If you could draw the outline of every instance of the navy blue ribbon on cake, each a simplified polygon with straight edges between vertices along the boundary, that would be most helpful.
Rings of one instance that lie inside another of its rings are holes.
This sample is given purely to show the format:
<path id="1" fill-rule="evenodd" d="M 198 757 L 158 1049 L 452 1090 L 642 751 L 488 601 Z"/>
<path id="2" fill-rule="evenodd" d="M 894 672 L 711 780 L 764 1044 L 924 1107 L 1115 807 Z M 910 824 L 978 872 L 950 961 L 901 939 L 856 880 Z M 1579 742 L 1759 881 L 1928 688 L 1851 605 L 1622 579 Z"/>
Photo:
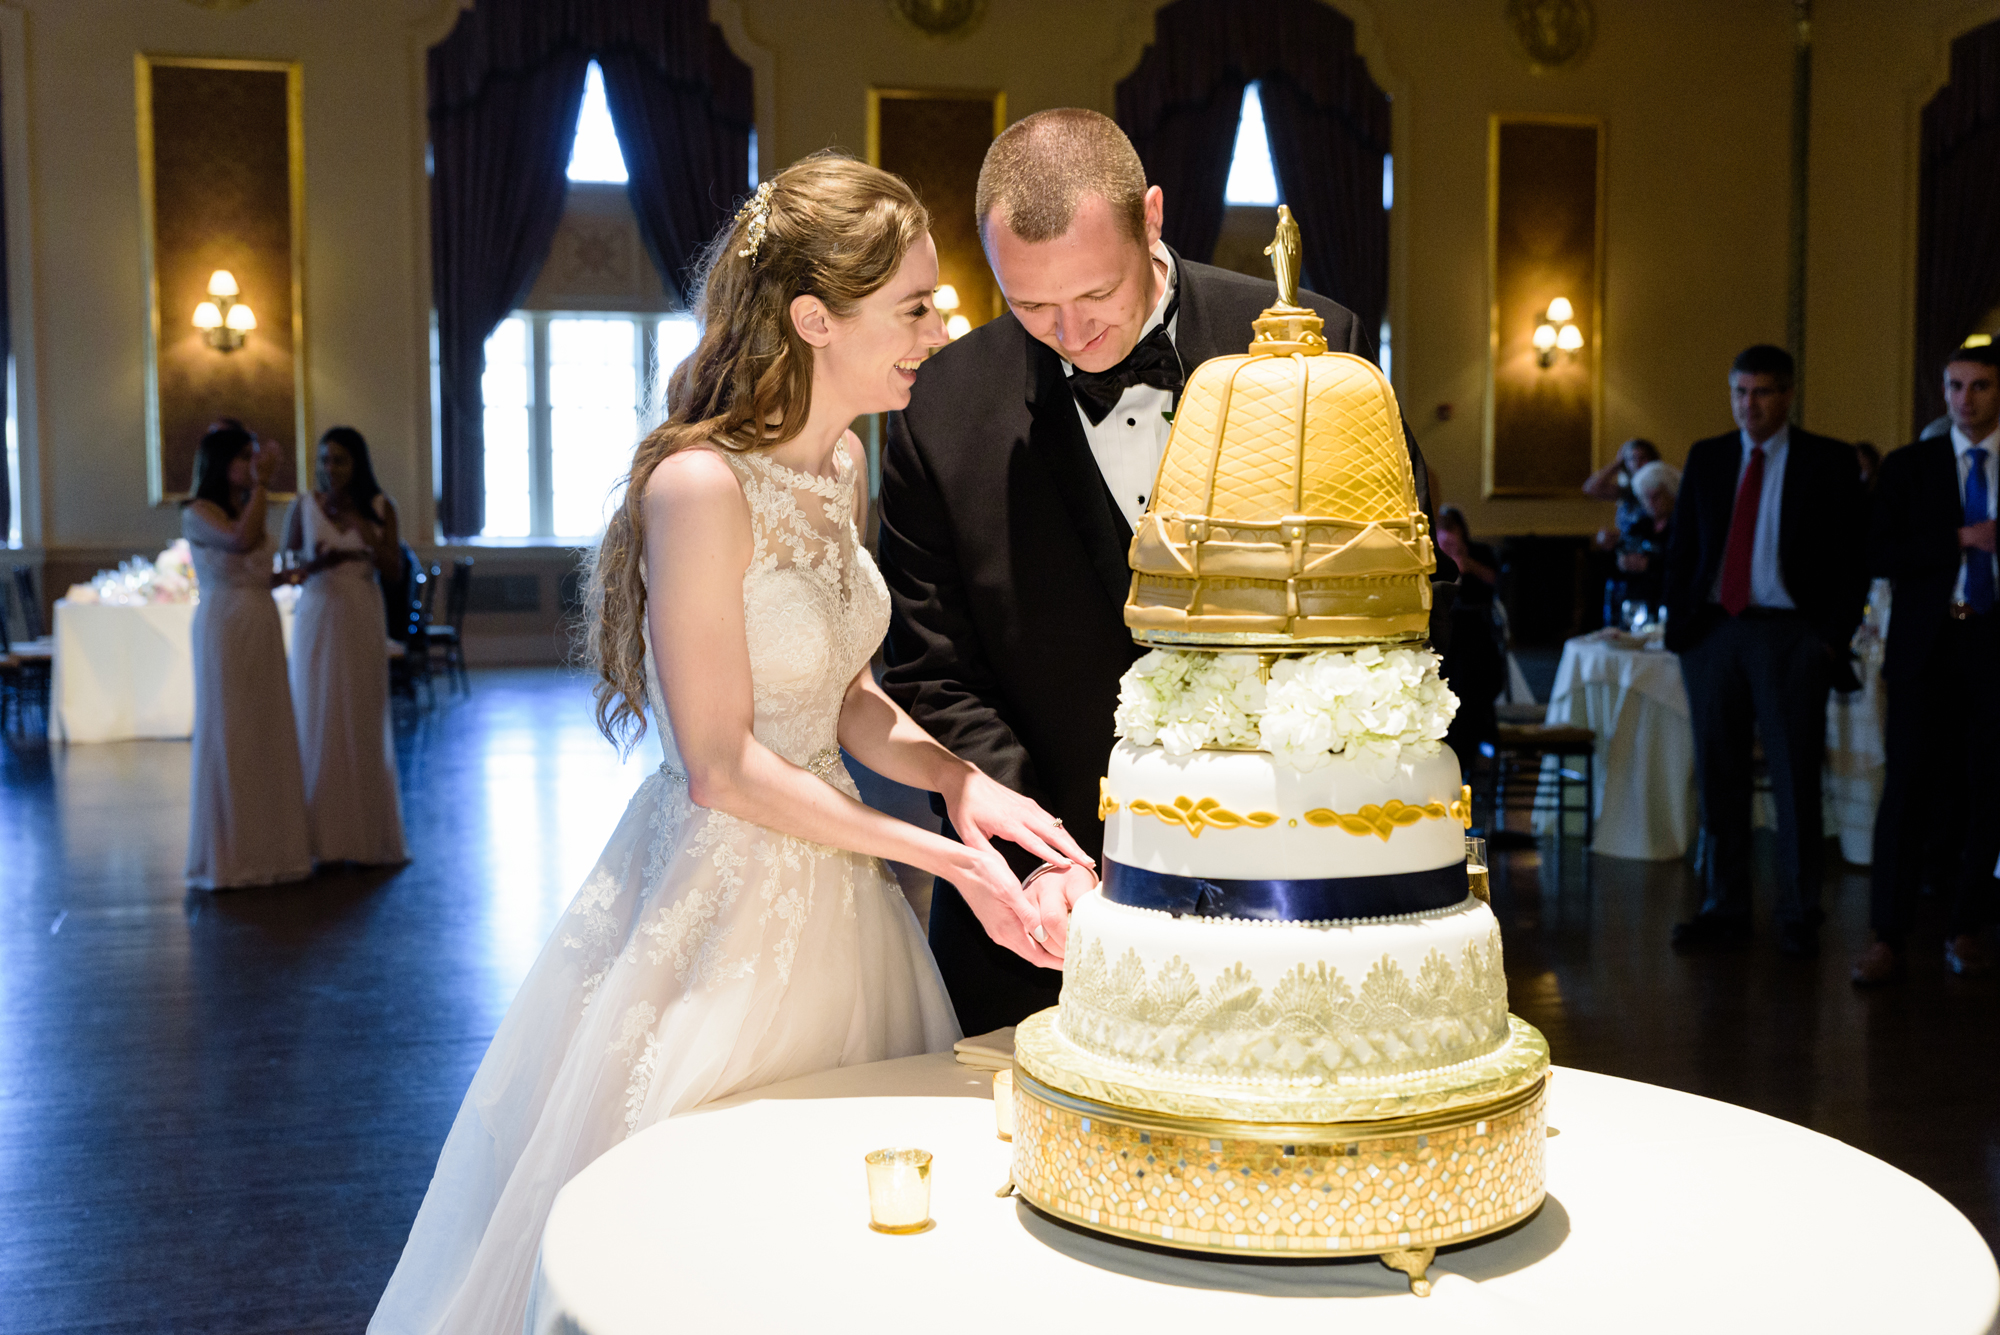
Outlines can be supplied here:
<path id="1" fill-rule="evenodd" d="M 1190 877 L 1135 868 L 1107 859 L 1102 872 L 1102 893 L 1110 902 L 1182 915 L 1279 921 L 1318 921 L 1391 916 L 1449 908 L 1463 901 L 1471 892 L 1464 862 L 1426 871 L 1353 877 L 1297 879 L 1218 879 Z"/>

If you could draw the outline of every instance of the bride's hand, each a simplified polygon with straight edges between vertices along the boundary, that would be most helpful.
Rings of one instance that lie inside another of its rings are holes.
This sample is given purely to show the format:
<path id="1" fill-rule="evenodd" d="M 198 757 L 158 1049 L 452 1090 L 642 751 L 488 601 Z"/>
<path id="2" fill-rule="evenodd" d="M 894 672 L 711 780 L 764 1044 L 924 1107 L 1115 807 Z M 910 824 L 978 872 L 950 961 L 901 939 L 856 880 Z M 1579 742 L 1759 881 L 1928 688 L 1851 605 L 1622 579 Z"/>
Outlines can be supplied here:
<path id="1" fill-rule="evenodd" d="M 1038 967 L 1061 968 L 1061 956 L 1048 948 L 1049 943 L 1059 945 L 1059 939 L 1047 929 L 1041 909 L 1023 891 L 1005 861 L 993 848 L 954 844 L 937 873 L 958 890 L 991 938 Z M 1033 939 L 1038 931 L 1047 939 L 1046 943 Z"/>
<path id="2" fill-rule="evenodd" d="M 1038 804 L 997 782 L 969 764 L 958 782 L 942 791 L 952 826 L 968 846 L 990 851 L 990 840 L 997 837 L 1011 841 L 1039 859 L 1064 868 L 1074 863 L 1092 867 L 1094 863 L 1062 826 Z"/>
<path id="3" fill-rule="evenodd" d="M 1076 864 L 1065 868 L 1052 868 L 1030 876 L 1029 883 L 1024 885 L 1024 892 L 1033 903 L 1041 924 L 1047 933 L 1043 948 L 1060 959 L 1066 957 L 1067 929 L 1069 916 L 1077 901 L 1098 884 L 1098 878 L 1089 866 Z"/>

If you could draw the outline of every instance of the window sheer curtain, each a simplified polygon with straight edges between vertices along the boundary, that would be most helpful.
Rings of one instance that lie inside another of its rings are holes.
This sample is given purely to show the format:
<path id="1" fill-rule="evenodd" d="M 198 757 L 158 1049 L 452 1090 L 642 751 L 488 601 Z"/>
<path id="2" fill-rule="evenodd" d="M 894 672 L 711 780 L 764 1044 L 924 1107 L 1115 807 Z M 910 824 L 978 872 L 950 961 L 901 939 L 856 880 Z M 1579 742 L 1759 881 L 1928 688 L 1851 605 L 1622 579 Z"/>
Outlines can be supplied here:
<path id="1" fill-rule="evenodd" d="M 483 368 L 485 339 L 528 292 L 560 224 L 567 184 L 565 174 L 588 64 L 598 58 L 630 178 L 630 192 L 645 242 L 668 281 L 680 289 L 691 263 L 746 189 L 751 102 L 749 70 L 728 51 L 701 0 L 481 0 L 428 55 L 433 280 L 440 358 L 440 526 L 448 538 L 475 536 L 484 524 Z"/>
<path id="2" fill-rule="evenodd" d="M 2000 301 L 2000 21 L 1958 36 L 1951 48 L 1949 83 L 1923 108 L 1921 131 L 1916 351 L 1913 435 L 1945 410 L 1941 373 L 1944 360 Z"/>
<path id="3" fill-rule="evenodd" d="M 1162 187 L 1166 208 L 1165 238 L 1190 259 L 1205 261 L 1212 257 L 1224 213 L 1223 195 L 1245 86 L 1258 80 L 1279 185 L 1303 232 L 1305 271 L 1312 288 L 1354 310 L 1372 337 L 1386 309 L 1388 278 L 1388 216 L 1382 205 L 1383 158 L 1390 150 L 1390 103 L 1355 51 L 1353 22 L 1319 0 L 1177 0 L 1158 11 L 1154 41 L 1116 92 L 1117 119 L 1137 148 L 1151 183 Z"/>

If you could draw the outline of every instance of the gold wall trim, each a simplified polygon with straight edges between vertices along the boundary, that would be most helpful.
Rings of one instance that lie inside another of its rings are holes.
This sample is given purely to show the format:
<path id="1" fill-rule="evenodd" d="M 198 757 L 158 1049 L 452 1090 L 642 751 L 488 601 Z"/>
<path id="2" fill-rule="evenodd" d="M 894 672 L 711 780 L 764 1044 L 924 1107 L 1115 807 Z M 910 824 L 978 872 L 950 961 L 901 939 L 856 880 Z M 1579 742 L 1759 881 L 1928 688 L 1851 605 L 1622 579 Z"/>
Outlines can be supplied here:
<path id="1" fill-rule="evenodd" d="M 163 68 L 248 71 L 284 74 L 287 127 L 290 261 L 289 292 L 295 476 L 303 481 L 309 474 L 311 420 L 306 363 L 305 318 L 303 297 L 306 229 L 306 180 L 302 62 L 139 54 L 134 57 L 136 138 L 142 211 L 142 274 L 148 306 L 145 334 L 144 382 L 149 502 L 158 506 L 183 500 L 186 491 L 168 488 L 164 468 L 159 362 L 166 322 L 175 316 L 163 311 L 158 260 L 156 134 L 153 112 L 153 71 Z M 294 492 L 273 492 L 273 499 L 290 499 Z"/>

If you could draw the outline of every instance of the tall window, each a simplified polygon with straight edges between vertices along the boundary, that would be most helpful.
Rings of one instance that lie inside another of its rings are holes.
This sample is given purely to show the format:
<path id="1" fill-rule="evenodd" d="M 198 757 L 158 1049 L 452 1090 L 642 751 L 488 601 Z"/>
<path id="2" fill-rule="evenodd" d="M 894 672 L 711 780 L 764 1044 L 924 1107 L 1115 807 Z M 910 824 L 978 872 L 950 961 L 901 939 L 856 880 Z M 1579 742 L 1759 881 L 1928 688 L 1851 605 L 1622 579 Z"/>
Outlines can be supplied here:
<path id="1" fill-rule="evenodd" d="M 589 540 L 603 529 L 613 491 L 624 476 L 642 429 L 664 415 L 664 384 L 673 367 L 693 349 L 696 331 L 690 315 L 615 311 L 520 310 L 501 322 L 486 343 L 483 382 L 485 445 L 485 538 Z M 628 174 L 609 111 L 601 70 L 593 61 L 588 70 L 567 176 L 571 182 L 624 184 Z"/>
<path id="2" fill-rule="evenodd" d="M 594 59 L 588 67 L 584 92 L 570 161 L 567 170 L 568 179 L 574 181 L 624 184 L 628 181 L 628 174 L 609 109 L 601 67 Z"/>
<path id="3" fill-rule="evenodd" d="M 590 539 L 602 530 L 614 488 L 626 474 L 642 426 L 663 415 L 665 377 L 693 348 L 696 330 L 691 316 L 679 315 L 522 312 L 505 319 L 487 341 L 484 392 L 486 516 L 482 536 L 496 538 Z"/>
<path id="4" fill-rule="evenodd" d="M 1225 189 L 1226 205 L 1275 206 L 1284 202 L 1276 176 L 1265 124 L 1259 84 L 1253 81 L 1245 89 L 1236 140 Z"/>

